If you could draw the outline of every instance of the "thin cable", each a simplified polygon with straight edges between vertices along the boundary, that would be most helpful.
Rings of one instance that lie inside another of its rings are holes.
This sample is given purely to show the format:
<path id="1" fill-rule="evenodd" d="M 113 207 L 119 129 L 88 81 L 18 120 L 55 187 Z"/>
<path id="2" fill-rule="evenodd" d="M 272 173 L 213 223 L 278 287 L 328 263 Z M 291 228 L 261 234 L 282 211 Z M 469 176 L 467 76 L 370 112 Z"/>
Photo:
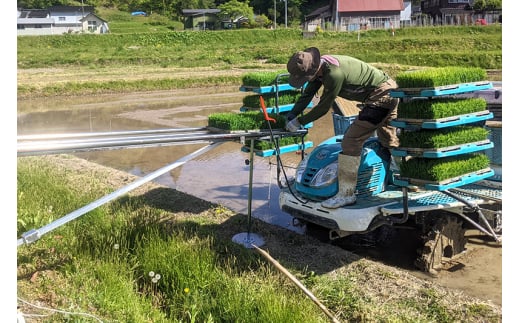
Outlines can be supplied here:
<path id="1" fill-rule="evenodd" d="M 288 177 L 285 171 L 285 168 L 281 160 L 280 153 L 279 142 L 274 140 L 274 136 L 270 123 L 270 121 L 267 121 L 270 133 L 271 139 L 273 142 L 275 147 L 276 153 L 277 164 L 280 168 L 284 176 L 284 178 L 287 184 L 287 188 L 288 188 L 292 196 L 299 202 L 303 204 L 305 204 L 309 202 L 309 200 L 304 201 L 298 198 L 293 191 L 289 182 Z"/>
<path id="2" fill-rule="evenodd" d="M 61 310 L 49 308 L 37 305 L 24 300 L 19 297 L 17 297 L 18 300 L 28 305 L 36 308 L 53 312 L 71 315 L 78 315 L 90 317 L 95 319 L 99 322 L 103 323 L 103 321 L 94 315 L 88 313 L 72 312 Z M 45 316 L 47 315 L 33 314 L 23 314 L 23 316 Z"/>
<path id="3" fill-rule="evenodd" d="M 264 113 L 264 117 L 267 123 L 270 135 L 271 140 L 275 147 L 275 153 L 277 161 L 277 166 L 279 166 L 282 171 L 285 180 L 288 188 L 292 196 L 300 203 L 305 204 L 311 200 L 304 201 L 298 198 L 293 191 L 290 184 L 282 162 L 280 155 L 281 155 L 279 145 L 279 141 L 275 140 L 270 121 L 275 119 L 269 118 L 263 97 L 260 94 L 260 101 L 261 107 Z M 304 149 L 304 145 L 303 134 L 302 139 L 302 149 Z M 283 187 L 279 184 L 280 188 Z"/>

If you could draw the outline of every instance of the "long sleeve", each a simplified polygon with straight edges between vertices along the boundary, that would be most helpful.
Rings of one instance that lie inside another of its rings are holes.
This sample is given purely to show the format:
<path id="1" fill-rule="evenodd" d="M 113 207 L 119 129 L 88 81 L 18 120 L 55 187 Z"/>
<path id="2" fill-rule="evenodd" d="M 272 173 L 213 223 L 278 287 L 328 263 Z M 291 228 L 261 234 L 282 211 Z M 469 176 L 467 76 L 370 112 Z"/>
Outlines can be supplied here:
<path id="1" fill-rule="evenodd" d="M 328 112 L 332 106 L 333 103 L 338 94 L 341 90 L 342 84 L 341 80 L 334 76 L 328 75 L 323 78 L 323 83 L 324 89 L 319 101 L 317 105 L 312 108 L 310 112 L 299 118 L 298 119 L 301 124 L 304 125 L 310 122 L 317 120 Z"/>
<path id="2" fill-rule="evenodd" d="M 290 113 L 294 114 L 296 116 L 300 115 L 306 108 L 312 100 L 314 96 L 317 92 L 321 86 L 321 82 L 315 81 L 311 82 L 308 82 L 306 87 L 303 92 L 295 103 Z"/>

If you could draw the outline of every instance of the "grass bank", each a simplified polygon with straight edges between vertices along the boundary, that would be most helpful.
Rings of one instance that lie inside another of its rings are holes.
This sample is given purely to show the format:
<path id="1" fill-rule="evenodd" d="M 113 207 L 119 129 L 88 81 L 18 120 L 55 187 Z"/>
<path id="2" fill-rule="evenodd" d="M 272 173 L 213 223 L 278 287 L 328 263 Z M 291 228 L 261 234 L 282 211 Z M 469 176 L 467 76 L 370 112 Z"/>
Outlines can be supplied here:
<path id="1" fill-rule="evenodd" d="M 105 322 L 327 322 L 328 318 L 303 292 L 259 254 L 232 242 L 233 235 L 246 230 L 247 217 L 171 189 L 151 184 L 147 184 L 50 232 L 31 244 L 18 247 L 18 297 L 22 312 L 45 315 L 33 322 L 92 322 L 94 317 Z M 363 259 L 341 249 L 260 221 L 253 221 L 252 230 L 267 238 L 264 248 L 307 287 L 335 317 L 344 322 L 501 322 L 500 308 L 418 279 L 399 270 Z M 66 155 L 54 156 L 28 157 L 18 158 L 18 236 L 29 230 L 49 224 L 67 214 L 135 180 L 134 176 Z M 36 304 L 49 310 L 36 309 Z"/>
<path id="2" fill-rule="evenodd" d="M 372 30 L 359 33 L 346 33 L 320 32 L 310 39 L 303 37 L 300 29 L 207 31 L 166 31 L 96 35 L 19 36 L 17 44 L 17 64 L 19 72 L 18 97 L 87 94 L 133 91 L 166 90 L 174 88 L 240 84 L 241 76 L 233 72 L 237 70 L 278 70 L 284 67 L 292 52 L 311 46 L 316 46 L 324 53 L 340 53 L 350 55 L 371 63 L 385 66 L 391 75 L 414 66 L 457 66 L 478 67 L 489 70 L 502 70 L 502 25 L 485 26 L 462 26 L 407 28 L 398 29 L 393 37 L 388 30 Z M 50 73 L 43 84 L 24 80 L 25 73 L 34 69 L 87 71 L 93 76 L 93 80 L 64 80 Z M 156 78 L 145 72 L 150 69 L 167 71 L 173 69 L 208 69 L 207 74 L 178 79 L 175 75 Z M 96 75 L 114 69 L 142 70 L 140 78 L 125 78 L 125 72 L 111 80 L 96 80 Z M 213 71 L 231 73 L 214 75 Z"/>

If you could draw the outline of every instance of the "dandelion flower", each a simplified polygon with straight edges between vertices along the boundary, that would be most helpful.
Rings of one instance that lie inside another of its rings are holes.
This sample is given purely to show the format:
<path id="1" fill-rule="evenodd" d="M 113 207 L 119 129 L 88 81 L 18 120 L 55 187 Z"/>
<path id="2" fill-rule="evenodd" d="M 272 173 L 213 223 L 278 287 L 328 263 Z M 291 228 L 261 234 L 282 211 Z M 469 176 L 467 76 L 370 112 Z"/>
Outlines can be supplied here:
<path id="1" fill-rule="evenodd" d="M 185 293 L 189 293 L 190 289 L 187 287 L 185 287 L 184 290 Z"/>

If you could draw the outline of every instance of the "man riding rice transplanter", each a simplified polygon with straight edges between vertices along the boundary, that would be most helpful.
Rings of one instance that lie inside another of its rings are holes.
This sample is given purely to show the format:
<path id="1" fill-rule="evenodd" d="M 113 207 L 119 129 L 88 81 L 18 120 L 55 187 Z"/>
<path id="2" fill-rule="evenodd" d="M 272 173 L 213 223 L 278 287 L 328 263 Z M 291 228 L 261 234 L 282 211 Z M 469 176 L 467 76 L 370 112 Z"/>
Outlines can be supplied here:
<path id="1" fill-rule="evenodd" d="M 390 125 L 390 121 L 396 118 L 399 99 L 390 97 L 389 90 L 397 88 L 397 83 L 382 71 L 366 63 L 355 58 L 343 55 L 320 55 L 318 48 L 312 47 L 294 54 L 287 63 L 287 69 L 290 74 L 288 83 L 293 87 L 298 88 L 309 82 L 287 117 L 286 130 L 293 132 L 298 130 L 301 126 L 318 119 L 327 113 L 338 96 L 348 100 L 359 101 L 364 105 L 358 116 L 345 132 L 341 145 L 342 151 L 338 156 L 338 194 L 322 202 L 322 206 L 328 208 L 338 208 L 342 206 L 355 204 L 356 200 L 355 192 L 357 181 L 357 176 L 364 142 L 376 132 L 379 141 L 384 148 L 386 155 L 390 158 L 390 149 L 400 146 L 396 132 L 396 128 Z M 306 114 L 298 117 L 305 109 L 318 91 L 323 85 L 323 92 L 318 103 Z"/>

